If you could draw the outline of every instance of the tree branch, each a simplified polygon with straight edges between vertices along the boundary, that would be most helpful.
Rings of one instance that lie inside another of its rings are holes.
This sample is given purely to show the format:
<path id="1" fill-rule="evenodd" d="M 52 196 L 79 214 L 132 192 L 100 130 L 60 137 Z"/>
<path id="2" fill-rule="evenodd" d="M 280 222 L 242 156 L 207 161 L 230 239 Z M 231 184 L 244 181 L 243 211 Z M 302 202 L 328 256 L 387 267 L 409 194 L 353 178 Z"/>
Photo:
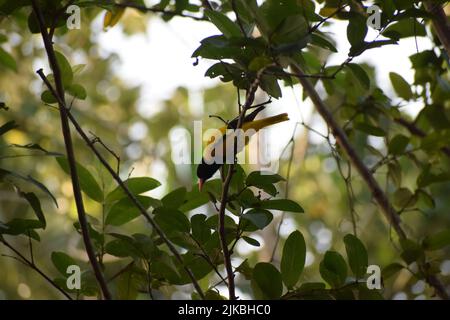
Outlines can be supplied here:
<path id="1" fill-rule="evenodd" d="M 320 97 L 314 87 L 308 79 L 304 77 L 303 71 L 296 65 L 292 64 L 291 67 L 298 76 L 299 81 L 305 91 L 311 99 L 317 110 L 331 130 L 331 131 L 337 142 L 345 152 L 369 188 L 374 199 L 378 204 L 387 220 L 394 229 L 400 239 L 407 239 L 406 234 L 401 225 L 401 221 L 397 212 L 392 205 L 388 198 L 375 179 L 370 171 L 365 165 L 351 144 L 346 134 L 336 121 L 326 105 Z M 437 294 L 443 299 L 450 299 L 442 282 L 435 275 L 430 275 L 426 277 L 427 283 L 434 288 Z M 424 272 L 425 268 L 423 263 L 418 263 L 420 269 Z"/>
<path id="2" fill-rule="evenodd" d="M 429 13 L 433 15 L 432 24 L 437 36 L 447 52 L 448 55 L 450 55 L 450 26 L 446 15 L 441 4 L 435 2 L 431 0 L 423 1 L 423 3 L 425 8 Z"/>
<path id="3" fill-rule="evenodd" d="M 415 124 L 408 121 L 402 118 L 395 118 L 394 121 L 406 128 L 411 134 L 421 137 L 425 137 L 426 133 L 415 125 Z M 450 157 L 450 147 L 443 147 L 442 146 L 441 151 L 449 157 Z"/>
<path id="4" fill-rule="evenodd" d="M 41 276 L 52 286 L 56 289 L 68 299 L 73 300 L 71 296 L 66 292 L 58 285 L 37 266 L 34 261 L 31 261 L 28 259 L 23 255 L 8 242 L 3 238 L 0 235 L 0 242 L 2 243 L 8 248 L 16 254 L 20 259 L 18 260 L 35 271 Z"/>
<path id="5" fill-rule="evenodd" d="M 110 300 L 111 296 L 98 261 L 90 238 L 86 216 L 83 201 L 80 184 L 77 172 L 75 156 L 74 151 L 68 118 L 68 113 L 65 102 L 65 94 L 60 69 L 58 64 L 53 46 L 53 42 L 48 33 L 41 10 L 38 6 L 36 0 L 32 0 L 32 6 L 38 22 L 50 66 L 53 72 L 56 88 L 56 93 L 59 100 L 59 107 L 62 130 L 69 165 L 74 197 L 76 204 L 79 221 L 82 233 L 83 240 L 88 257 L 96 278 L 100 287 L 104 298 Z"/>
<path id="6" fill-rule="evenodd" d="M 225 222 L 225 213 L 228 197 L 229 189 L 234 172 L 235 162 L 229 165 L 227 174 L 223 182 L 219 211 L 219 236 L 224 258 L 224 262 L 227 274 L 228 282 L 229 300 L 236 300 L 235 292 L 234 273 L 232 269 L 230 252 L 226 241 Z M 258 72 L 256 77 L 249 89 L 248 89 L 245 102 L 241 110 L 236 128 L 238 131 L 242 126 L 246 112 L 252 105 L 254 101 L 256 92 L 259 86 L 260 80 L 261 77 L 268 66 L 258 71 Z M 237 137 L 235 137 L 234 148 L 237 144 Z"/>
<path id="7" fill-rule="evenodd" d="M 183 267 L 199 295 L 203 299 L 205 298 L 204 294 L 198 282 L 192 272 L 184 263 L 183 259 L 174 246 L 167 238 L 162 230 L 155 222 L 147 212 L 145 208 L 131 191 L 115 170 L 111 167 L 107 161 L 95 146 L 95 142 L 90 139 L 81 127 L 70 111 L 66 109 L 68 118 L 74 126 L 77 132 L 86 143 L 88 147 L 92 150 L 96 157 L 107 170 L 113 178 L 118 184 L 130 200 L 157 233 L 161 239 L 168 247 L 174 256 Z M 57 99 L 59 103 L 65 103 L 60 100 L 55 90 L 52 85 L 42 72 L 42 70 L 37 72 L 52 94 Z"/>

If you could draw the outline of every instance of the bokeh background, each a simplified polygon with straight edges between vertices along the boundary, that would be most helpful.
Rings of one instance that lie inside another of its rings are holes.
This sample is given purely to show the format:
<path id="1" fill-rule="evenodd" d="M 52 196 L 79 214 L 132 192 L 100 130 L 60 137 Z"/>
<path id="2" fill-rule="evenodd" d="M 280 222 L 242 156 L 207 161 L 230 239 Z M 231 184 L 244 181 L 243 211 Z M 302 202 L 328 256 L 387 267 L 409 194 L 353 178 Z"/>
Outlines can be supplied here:
<path id="1" fill-rule="evenodd" d="M 172 160 L 172 153 L 179 130 L 193 131 L 193 121 L 202 119 L 204 127 L 218 127 L 221 123 L 208 115 L 219 115 L 227 119 L 235 118 L 237 110 L 237 94 L 232 86 L 203 76 L 210 63 L 201 59 L 197 65 L 191 57 L 200 40 L 218 32 L 212 24 L 179 18 L 166 22 L 154 15 L 127 10 L 119 25 L 107 31 L 102 30 L 104 11 L 83 9 L 81 29 L 68 32 L 56 41 L 56 47 L 67 55 L 73 65 L 82 64 L 87 65 L 76 76 L 87 90 L 87 100 L 74 102 L 73 112 L 85 129 L 93 132 L 121 157 L 121 176 L 150 176 L 160 181 L 162 186 L 152 191 L 151 196 L 160 197 L 178 186 L 195 187 L 195 165 L 175 165 Z M 62 251 L 87 262 L 80 238 L 73 230 L 76 215 L 70 181 L 51 156 L 10 147 L 11 144 L 37 143 L 49 151 L 63 152 L 64 147 L 60 132 L 58 111 L 43 104 L 39 98 L 44 87 L 35 72 L 39 67 L 49 71 L 40 36 L 25 32 L 26 14 L 21 24 L 11 21 L 0 21 L 0 33 L 8 35 L 9 41 L 0 45 L 14 56 L 19 65 L 16 72 L 0 66 L 0 100 L 8 103 L 9 111 L 0 113 L 0 123 L 14 119 L 20 126 L 3 136 L 0 142 L 0 159 L 2 166 L 42 181 L 56 197 L 59 207 L 55 208 L 50 199 L 43 197 L 43 205 L 49 224 L 34 252 L 37 263 L 50 274 L 58 274 L 50 260 L 51 251 Z M 306 267 L 302 279 L 306 281 L 319 280 L 318 265 L 324 252 L 329 248 L 343 252 L 343 236 L 352 231 L 351 214 L 346 185 L 340 174 L 327 141 L 319 133 L 326 134 L 326 128 L 308 101 L 303 101 L 301 88 L 285 86 L 281 99 L 269 105 L 265 115 L 288 112 L 291 122 L 270 128 L 270 150 L 274 161 L 280 161 L 279 174 L 286 176 L 291 153 L 293 158 L 289 182 L 289 197 L 300 203 L 306 214 L 285 216 L 280 229 L 281 241 L 295 229 L 301 230 L 307 243 Z M 391 231 L 379 213 L 363 181 L 354 173 L 352 182 L 355 200 L 353 204 L 359 235 L 369 251 L 369 263 L 383 267 L 397 260 L 400 252 L 390 239 Z M 365 63 L 371 68 L 373 81 L 395 100 L 388 77 L 390 71 L 396 72 L 412 83 L 413 75 L 408 56 L 419 50 L 431 48 L 430 39 L 421 37 L 404 39 L 400 44 L 370 51 L 354 60 L 358 63 Z M 38 275 L 8 256 L 12 252 L 0 245 L 0 299 L 36 299 L 61 298 Z M 433 185 L 433 193 L 438 195 L 435 209 L 405 212 L 403 218 L 412 229 L 407 230 L 419 238 L 450 225 L 450 182 Z M 254 237 L 263 245 L 258 249 L 243 242 L 239 243 L 233 265 L 247 258 L 252 262 L 269 260 L 272 254 L 281 213 L 277 213 L 271 226 Z M 386 299 L 422 299 L 427 288 L 423 281 L 416 281 L 405 269 L 391 279 L 383 293 Z M 0 185 L 0 217 L 3 221 L 30 214 L 28 206 L 11 187 Z M 75 138 L 78 161 L 92 170 L 105 189 L 111 188 L 112 182 L 79 138 Z M 328 56 L 330 65 L 341 63 L 346 59 L 349 46 L 345 35 L 346 23 L 331 23 L 326 30 L 336 36 L 338 53 Z M 450 282 L 450 254 L 446 251 L 448 259 L 438 265 L 445 283 Z M 127 225 L 126 229 L 135 232 L 149 230 L 140 218 Z M 87 211 L 94 217 L 101 217 L 101 207 L 86 199 Z M 167 294 L 166 298 L 186 298 L 191 295 L 187 287 Z M 412 169 L 402 172 L 404 181 L 413 184 L 418 173 Z M 367 143 L 381 150 L 383 145 L 376 137 L 361 142 L 360 149 Z M 420 105 L 410 104 L 403 108 L 414 117 L 420 110 Z M 14 244 L 26 254 L 28 241 L 14 239 Z M 237 295 L 250 298 L 250 288 L 243 285 Z M 325 58 L 328 53 L 310 48 L 310 52 Z M 212 209 L 206 206 L 196 210 L 204 213 Z M 266 98 L 262 93 L 259 98 L 262 102 Z M 309 131 L 304 124 L 318 132 Z M 324 98 L 326 92 L 319 87 Z M 291 137 L 296 143 L 289 144 Z M 277 250 L 275 260 L 280 258 Z"/>

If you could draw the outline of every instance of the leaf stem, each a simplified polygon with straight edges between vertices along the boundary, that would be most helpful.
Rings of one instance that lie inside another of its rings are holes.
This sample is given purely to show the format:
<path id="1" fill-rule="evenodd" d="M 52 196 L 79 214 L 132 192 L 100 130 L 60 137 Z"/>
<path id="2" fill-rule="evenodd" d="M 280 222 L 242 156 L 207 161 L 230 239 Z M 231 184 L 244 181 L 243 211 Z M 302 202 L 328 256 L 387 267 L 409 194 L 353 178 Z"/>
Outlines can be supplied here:
<path id="1" fill-rule="evenodd" d="M 61 72 L 58 63 L 53 46 L 53 42 L 46 28 L 43 15 L 36 0 L 31 1 L 34 13 L 36 16 L 51 69 L 53 71 L 57 95 L 59 103 L 60 118 L 62 127 L 62 132 L 66 149 L 67 157 L 69 165 L 74 197 L 77 209 L 78 217 L 82 233 L 83 240 L 88 257 L 98 283 L 101 289 L 104 298 L 108 300 L 112 298 L 103 275 L 94 250 L 90 237 L 88 229 L 88 224 L 82 196 L 79 178 L 77 172 L 76 162 L 72 139 L 70 129 L 68 117 L 68 111 L 65 102 L 65 95 Z"/>

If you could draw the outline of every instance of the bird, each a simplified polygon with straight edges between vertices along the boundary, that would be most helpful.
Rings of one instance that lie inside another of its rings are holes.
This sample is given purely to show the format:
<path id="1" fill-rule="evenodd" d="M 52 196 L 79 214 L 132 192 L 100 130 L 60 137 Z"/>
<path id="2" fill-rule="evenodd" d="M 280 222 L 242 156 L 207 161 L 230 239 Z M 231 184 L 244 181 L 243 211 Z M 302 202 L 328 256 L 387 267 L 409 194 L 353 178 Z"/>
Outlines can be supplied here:
<path id="1" fill-rule="evenodd" d="M 234 143 L 230 144 L 226 143 L 231 139 L 235 139 L 238 134 L 236 129 L 239 121 L 239 116 L 228 122 L 228 124 L 218 129 L 222 135 L 222 137 L 216 141 L 214 136 L 208 141 L 201 162 L 197 167 L 198 187 L 201 192 L 205 182 L 209 179 L 222 167 L 226 157 L 228 149 L 232 146 L 234 146 Z M 266 106 L 260 106 L 246 116 L 244 118 L 241 127 L 242 131 L 246 135 L 244 145 L 239 145 L 236 151 L 232 154 L 233 158 L 249 143 L 250 137 L 248 130 L 254 130 L 250 133 L 254 134 L 261 129 L 271 125 L 289 120 L 288 114 L 284 113 L 254 121 L 259 112 L 263 110 Z M 223 150 L 221 154 L 217 155 L 214 153 L 218 150 Z"/>

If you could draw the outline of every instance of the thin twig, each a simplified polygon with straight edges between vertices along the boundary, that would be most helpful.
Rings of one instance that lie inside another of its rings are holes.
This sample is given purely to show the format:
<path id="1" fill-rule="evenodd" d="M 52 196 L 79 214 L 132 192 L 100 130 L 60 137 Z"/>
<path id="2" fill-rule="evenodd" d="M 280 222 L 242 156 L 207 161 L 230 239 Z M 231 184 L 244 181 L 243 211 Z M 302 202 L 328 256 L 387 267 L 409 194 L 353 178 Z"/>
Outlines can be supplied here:
<path id="1" fill-rule="evenodd" d="M 198 247 L 202 252 L 203 253 L 198 255 L 203 258 L 213 269 L 215 272 L 219 277 L 221 279 L 226 283 L 226 281 L 219 271 L 216 266 L 211 259 L 207 253 L 204 248 L 198 240 L 191 234 L 189 234 L 190 238 L 196 243 Z"/>
<path id="2" fill-rule="evenodd" d="M 41 276 L 51 285 L 56 289 L 68 299 L 73 300 L 71 296 L 66 292 L 58 285 L 48 276 L 32 261 L 28 259 L 23 255 L 8 242 L 4 239 L 5 238 L 0 237 L 0 242 L 2 243 L 17 255 L 18 257 L 11 256 L 11 258 L 13 258 L 19 261 L 25 265 L 29 267 L 35 271 Z"/>
<path id="3" fill-rule="evenodd" d="M 428 12 L 433 15 L 432 22 L 433 27 L 439 39 L 442 44 L 448 55 L 450 55 L 450 24 L 442 6 L 438 2 L 427 0 L 429 1 L 423 1 L 423 5 Z"/>
<path id="4" fill-rule="evenodd" d="M 387 196 L 357 153 L 351 144 L 346 134 L 336 121 L 325 102 L 321 98 L 309 80 L 302 77 L 303 71 L 297 65 L 293 64 L 291 66 L 295 73 L 299 74 L 299 80 L 303 88 L 310 98 L 318 111 L 329 127 L 337 142 L 346 153 L 352 163 L 368 186 L 374 199 L 382 210 L 382 212 L 393 228 L 396 232 L 400 239 L 406 239 L 407 237 L 405 232 L 401 225 L 401 221 L 399 216 Z M 443 299 L 450 299 L 442 282 L 434 275 L 428 275 L 424 272 L 428 284 L 433 287 L 438 295 Z M 418 263 L 420 269 L 425 270 L 423 263 Z"/>
<path id="5" fill-rule="evenodd" d="M 223 181 L 222 187 L 222 191 L 219 210 L 219 236 L 224 259 L 225 268 L 227 272 L 228 282 L 229 300 L 236 300 L 235 291 L 234 274 L 232 269 L 230 253 L 227 245 L 225 227 L 225 213 L 228 197 L 229 189 L 234 172 L 235 162 L 229 165 L 227 174 Z M 247 92 L 246 99 L 238 119 L 236 130 L 240 130 L 244 120 L 246 112 L 252 105 L 254 101 L 256 92 L 259 86 L 261 76 L 264 74 L 265 67 L 258 72 L 256 77 Z M 235 137 L 235 141 L 233 145 L 235 148 L 237 145 L 237 137 Z"/>
<path id="6" fill-rule="evenodd" d="M 232 0 L 231 3 L 232 9 L 236 16 L 236 20 L 239 27 L 244 37 L 247 37 L 247 35 L 244 27 L 240 17 L 239 13 L 237 9 L 236 2 L 236 0 Z"/>
<path id="7" fill-rule="evenodd" d="M 402 118 L 395 118 L 394 121 L 399 124 L 406 128 L 412 134 L 421 137 L 425 137 L 426 133 L 421 129 L 417 127 L 414 123 L 408 121 Z M 445 146 L 441 148 L 442 152 L 449 157 L 450 157 L 450 147 Z"/>
<path id="8" fill-rule="evenodd" d="M 289 192 L 290 181 L 291 173 L 291 169 L 294 157 L 295 145 L 295 136 L 298 125 L 298 123 L 297 123 L 293 131 L 291 138 L 288 143 L 285 147 L 281 154 L 281 157 L 290 145 L 291 145 L 291 152 L 289 158 L 286 177 L 285 194 L 285 198 L 288 198 Z M 271 256 L 270 261 L 271 262 L 273 261 L 275 256 L 276 250 L 277 249 L 280 238 L 280 233 L 282 224 L 283 224 L 286 213 L 284 210 L 279 221 L 277 228 L 276 237 Z"/>
<path id="9" fill-rule="evenodd" d="M 107 281 L 108 283 L 112 281 L 121 275 L 126 272 L 134 266 L 135 261 L 132 261 L 123 268 L 118 271 L 117 273 L 110 277 Z"/>
<path id="10" fill-rule="evenodd" d="M 77 171 L 75 155 L 73 145 L 68 117 L 68 111 L 66 108 L 64 87 L 62 81 L 61 71 L 58 64 L 53 46 L 53 42 L 46 28 L 43 15 L 37 3 L 37 0 L 31 0 L 34 14 L 35 13 L 44 44 L 50 66 L 53 72 L 56 88 L 55 94 L 59 99 L 59 107 L 62 130 L 70 171 L 74 197 L 77 209 L 78 217 L 82 233 L 82 237 L 89 260 L 104 297 L 105 299 L 110 300 L 112 297 L 110 293 L 98 262 L 96 256 L 90 237 L 88 229 L 88 224 L 84 207 L 79 178 Z"/>
<path id="11" fill-rule="evenodd" d="M 331 14 L 323 19 L 315 25 L 310 29 L 309 34 L 311 34 L 314 32 L 322 25 L 330 19 L 334 17 L 334 16 L 338 14 L 344 9 L 348 6 L 350 5 L 348 4 L 346 4 L 340 7 Z"/>
<path id="12" fill-rule="evenodd" d="M 156 232 L 161 239 L 167 246 L 179 263 L 181 264 L 188 275 L 201 298 L 204 299 L 204 294 L 199 284 L 191 270 L 186 266 L 181 256 L 171 242 L 167 238 L 162 230 L 151 217 L 145 208 L 120 177 L 97 149 L 94 144 L 84 131 L 78 122 L 68 110 L 67 114 L 69 119 L 72 123 L 78 133 L 95 155 L 101 163 L 107 170 L 133 204 L 139 211 Z M 52 85 L 42 72 L 42 69 L 37 72 L 49 90 L 56 99 L 59 99 Z"/>
<path id="13" fill-rule="evenodd" d="M 93 132 L 89 131 L 89 132 L 94 138 L 92 139 L 92 143 L 98 143 L 106 150 L 116 159 L 117 163 L 117 169 L 116 171 L 118 175 L 120 172 L 120 167 L 121 161 L 120 156 L 116 153 L 103 142 L 101 138 L 94 134 Z"/>

